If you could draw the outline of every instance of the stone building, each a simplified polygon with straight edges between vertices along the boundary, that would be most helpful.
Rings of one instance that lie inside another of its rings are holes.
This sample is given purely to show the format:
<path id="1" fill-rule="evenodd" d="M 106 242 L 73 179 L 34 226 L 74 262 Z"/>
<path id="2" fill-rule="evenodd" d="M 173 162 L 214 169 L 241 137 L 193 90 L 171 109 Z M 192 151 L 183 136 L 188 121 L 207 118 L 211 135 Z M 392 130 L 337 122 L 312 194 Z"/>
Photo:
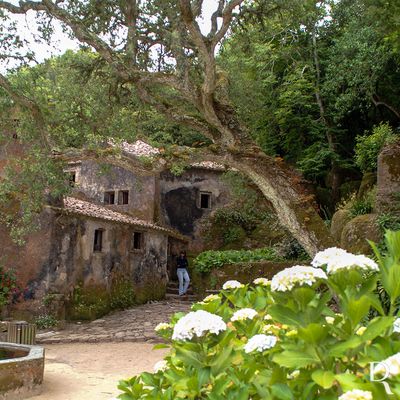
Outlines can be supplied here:
<path id="1" fill-rule="evenodd" d="M 211 163 L 200 163 L 189 166 L 182 175 L 176 176 L 167 170 L 157 173 L 145 169 L 131 170 L 112 165 L 104 165 L 94 160 L 74 160 L 69 162 L 66 171 L 71 187 L 71 194 L 59 202 L 45 207 L 39 219 L 39 229 L 28 237 L 25 246 L 19 247 L 12 242 L 5 227 L 0 227 L 0 240 L 5 264 L 16 269 L 21 283 L 25 288 L 24 294 L 25 300 L 41 298 L 47 293 L 58 293 L 69 296 L 77 285 L 102 287 L 110 291 L 115 276 L 122 276 L 134 284 L 138 291 L 143 290 L 147 293 L 143 300 L 162 297 L 167 281 L 174 273 L 174 259 L 182 248 L 196 253 L 205 249 L 201 236 L 201 223 L 214 210 L 229 203 L 229 187 L 220 179 L 225 167 Z M 133 144 L 122 143 L 122 152 L 140 163 L 146 157 L 151 157 L 159 151 L 140 140 Z M 24 154 L 15 139 L 0 148 L 0 175 L 10 156 Z"/>

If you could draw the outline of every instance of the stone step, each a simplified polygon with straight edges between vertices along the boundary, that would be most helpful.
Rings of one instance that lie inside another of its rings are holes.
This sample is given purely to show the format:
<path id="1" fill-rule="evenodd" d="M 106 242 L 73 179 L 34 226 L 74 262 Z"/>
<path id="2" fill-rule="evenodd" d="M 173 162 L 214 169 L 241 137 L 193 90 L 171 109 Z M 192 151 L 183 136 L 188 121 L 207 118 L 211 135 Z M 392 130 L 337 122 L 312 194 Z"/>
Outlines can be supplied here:
<path id="1" fill-rule="evenodd" d="M 173 294 L 167 293 L 165 297 L 166 297 L 167 300 L 182 301 L 192 302 L 196 302 L 198 300 L 197 296 L 193 295 L 180 296 L 177 294 Z"/>
<path id="2" fill-rule="evenodd" d="M 179 288 L 177 287 L 167 287 L 166 292 L 166 293 L 171 294 L 179 294 Z M 187 294 L 191 295 L 194 294 L 193 291 L 193 289 L 189 287 L 187 291 Z"/>

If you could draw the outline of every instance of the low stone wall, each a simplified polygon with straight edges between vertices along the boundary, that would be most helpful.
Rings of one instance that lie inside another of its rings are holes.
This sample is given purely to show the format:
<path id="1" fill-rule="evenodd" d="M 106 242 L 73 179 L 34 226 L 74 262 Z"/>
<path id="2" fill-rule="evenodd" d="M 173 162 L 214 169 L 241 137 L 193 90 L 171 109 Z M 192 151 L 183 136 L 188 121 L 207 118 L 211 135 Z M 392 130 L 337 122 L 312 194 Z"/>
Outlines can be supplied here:
<path id="1" fill-rule="evenodd" d="M 13 344 L 4 342 L 0 342 L 0 349 L 11 351 L 24 351 L 28 354 L 22 357 L 0 360 L 0 400 L 19 400 L 28 398 L 32 396 L 40 394 L 44 371 L 44 348 L 37 346 L 33 346 Z"/>
<path id="2" fill-rule="evenodd" d="M 308 264 L 303 261 L 291 260 L 293 261 L 281 262 L 268 261 L 245 263 L 238 263 L 225 265 L 221 268 L 215 269 L 208 274 L 192 273 L 192 282 L 195 292 L 201 295 L 205 294 L 207 289 L 221 289 L 222 285 L 228 280 L 237 280 L 243 283 L 250 283 L 255 279 L 261 277 L 270 279 L 278 272 L 286 268 L 301 264 Z"/>

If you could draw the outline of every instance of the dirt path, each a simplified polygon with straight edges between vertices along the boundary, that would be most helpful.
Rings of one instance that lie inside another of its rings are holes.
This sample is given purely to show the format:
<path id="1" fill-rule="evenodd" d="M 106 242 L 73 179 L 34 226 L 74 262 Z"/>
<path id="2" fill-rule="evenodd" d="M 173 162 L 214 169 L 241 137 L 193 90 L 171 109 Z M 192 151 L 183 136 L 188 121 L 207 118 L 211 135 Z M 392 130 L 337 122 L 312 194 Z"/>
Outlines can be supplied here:
<path id="1" fill-rule="evenodd" d="M 90 343 L 58 344 L 46 345 L 46 356 L 45 375 L 42 394 L 31 398 L 35 400 L 109 400 L 118 394 L 117 384 L 120 379 L 127 378 L 143 371 L 152 371 L 154 364 L 166 355 L 166 350 L 152 350 L 153 345 L 148 343 L 134 343 L 123 342 L 119 343 Z"/>

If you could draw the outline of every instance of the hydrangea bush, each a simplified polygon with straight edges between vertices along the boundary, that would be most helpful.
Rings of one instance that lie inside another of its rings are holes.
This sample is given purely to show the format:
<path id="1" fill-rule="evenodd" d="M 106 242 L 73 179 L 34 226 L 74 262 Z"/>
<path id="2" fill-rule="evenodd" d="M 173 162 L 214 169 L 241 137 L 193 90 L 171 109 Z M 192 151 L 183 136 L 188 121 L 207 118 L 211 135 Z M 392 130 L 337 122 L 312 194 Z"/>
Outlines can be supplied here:
<path id="1" fill-rule="evenodd" d="M 192 306 L 192 311 L 186 315 L 176 314 L 170 322 L 161 324 L 155 330 L 171 344 L 165 345 L 170 348 L 169 355 L 155 366 L 154 373 L 146 373 L 120 382 L 121 400 L 143 399 L 162 400 L 186 399 L 281 400 L 387 400 L 400 398 L 400 320 L 396 317 L 400 288 L 400 232 L 386 232 L 387 254 L 383 257 L 374 246 L 377 262 L 365 256 L 351 254 L 341 249 L 333 248 L 317 253 L 310 266 L 294 266 L 276 274 L 271 281 L 259 277 L 249 286 L 236 281 L 227 282 L 219 294 L 210 296 Z M 385 313 L 376 292 L 378 279 L 390 299 L 390 309 Z M 375 364 L 375 379 L 384 378 L 388 386 L 370 379 L 370 369 L 373 362 L 385 364 Z M 387 394 L 387 386 L 394 394 Z"/>

